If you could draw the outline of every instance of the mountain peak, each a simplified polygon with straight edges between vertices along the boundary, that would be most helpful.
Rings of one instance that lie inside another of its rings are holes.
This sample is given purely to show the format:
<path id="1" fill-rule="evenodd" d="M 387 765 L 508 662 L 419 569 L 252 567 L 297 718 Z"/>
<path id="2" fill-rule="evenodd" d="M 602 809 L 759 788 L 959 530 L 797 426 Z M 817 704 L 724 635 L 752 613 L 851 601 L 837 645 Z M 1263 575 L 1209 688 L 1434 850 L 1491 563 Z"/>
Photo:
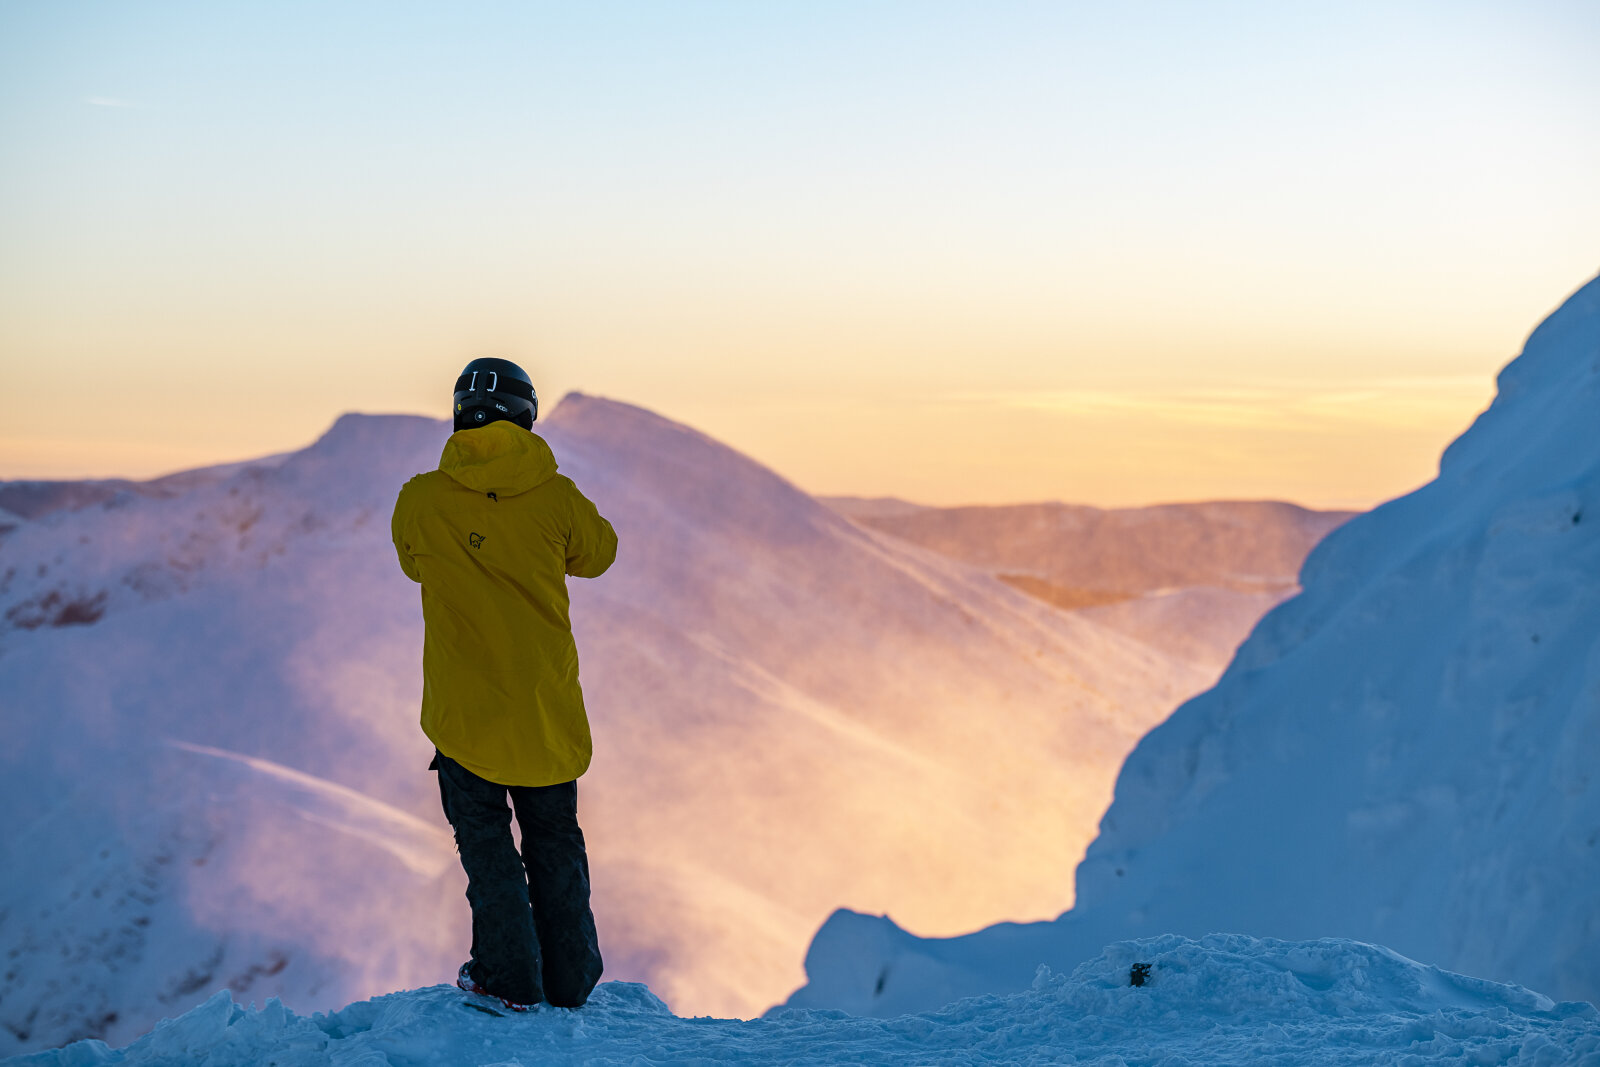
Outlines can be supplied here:
<path id="1" fill-rule="evenodd" d="M 550 430 L 564 432 L 583 439 L 600 438 L 615 441 L 636 441 L 642 438 L 659 435 L 678 440 L 689 447 L 702 447 L 746 459 L 734 449 L 686 425 L 634 404 L 574 391 L 564 395 L 545 419 L 535 425 L 535 432 Z"/>
<path id="2" fill-rule="evenodd" d="M 338 416 L 332 425 L 311 445 L 295 455 L 346 456 L 358 453 L 395 447 L 397 440 L 425 437 L 437 438 L 440 448 L 450 431 L 445 420 L 410 414 L 375 414 L 348 412 Z"/>

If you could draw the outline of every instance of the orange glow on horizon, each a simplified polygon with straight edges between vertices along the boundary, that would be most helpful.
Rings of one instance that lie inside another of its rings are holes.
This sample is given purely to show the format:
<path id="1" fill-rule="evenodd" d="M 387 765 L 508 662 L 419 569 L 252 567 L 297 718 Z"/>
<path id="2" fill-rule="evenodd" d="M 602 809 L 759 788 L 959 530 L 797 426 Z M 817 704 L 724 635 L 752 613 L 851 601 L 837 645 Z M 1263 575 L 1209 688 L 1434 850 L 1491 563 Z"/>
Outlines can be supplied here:
<path id="1" fill-rule="evenodd" d="M 906 404 L 861 402 L 824 413 L 806 405 L 774 403 L 695 412 L 695 425 L 727 440 L 756 440 L 764 447 L 756 455 L 798 484 L 819 495 L 892 496 L 942 506 L 1053 500 L 1113 507 L 1212 499 L 1283 499 L 1313 507 L 1363 510 L 1423 484 L 1436 474 L 1440 453 L 1488 404 L 1494 393 L 1491 381 L 1459 376 L 1299 385 L 1178 389 L 1153 393 L 1108 389 L 977 394 Z"/>
<path id="2" fill-rule="evenodd" d="M 1253 386 L 1177 388 L 1147 393 L 1124 389 L 1001 391 L 895 401 L 837 398 L 831 408 L 808 399 L 748 404 L 686 404 L 687 411 L 660 411 L 747 453 L 815 495 L 893 496 L 940 506 L 1053 500 L 1112 507 L 1201 499 L 1284 499 L 1314 507 L 1363 509 L 1410 490 L 1436 474 L 1439 454 L 1492 399 L 1492 383 L 1460 375 Z M 74 435 L 0 436 L 0 475 L 6 478 L 153 477 L 183 469 L 248 459 L 305 447 L 328 425 L 308 410 L 274 425 L 214 426 L 211 434 L 176 440 L 118 438 L 98 427 L 78 426 Z"/>

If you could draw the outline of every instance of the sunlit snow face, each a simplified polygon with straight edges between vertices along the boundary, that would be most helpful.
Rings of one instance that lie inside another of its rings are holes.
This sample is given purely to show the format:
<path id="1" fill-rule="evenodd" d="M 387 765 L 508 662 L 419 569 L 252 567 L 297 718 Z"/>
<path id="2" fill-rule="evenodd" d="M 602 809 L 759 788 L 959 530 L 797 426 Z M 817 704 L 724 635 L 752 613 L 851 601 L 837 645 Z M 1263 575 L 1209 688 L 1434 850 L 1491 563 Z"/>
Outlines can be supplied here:
<path id="1" fill-rule="evenodd" d="M 680 1011 L 756 1015 L 801 985 L 806 942 L 839 905 L 891 913 L 922 934 L 958 934 L 997 919 L 1051 918 L 1072 901 L 1071 873 L 1108 799 L 1117 763 L 1143 730 L 1216 671 L 1151 650 L 1144 639 L 1205 613 L 1176 596 L 1146 619 L 1069 617 L 966 564 L 847 521 L 752 461 L 646 411 L 576 397 L 540 424 L 562 466 L 618 527 L 619 565 L 598 582 L 572 582 L 572 608 L 597 756 L 579 791 L 608 974 L 648 981 Z M 6 550 L 50 561 L 43 576 L 15 579 L 6 596 L 28 600 L 62 583 L 112 591 L 97 623 L 23 631 L 36 653 L 0 656 L 6 690 L 62 709 L 41 749 L 101 761 L 127 783 L 121 810 L 158 809 L 168 821 L 127 829 L 127 865 L 165 854 L 157 879 L 172 910 L 150 917 L 148 943 L 168 945 L 147 982 L 248 979 L 307 1009 L 452 976 L 471 938 L 460 876 L 417 721 L 423 639 L 416 587 L 398 574 L 386 520 L 399 484 L 438 462 L 448 425 L 419 419 L 350 417 L 303 454 L 207 480 L 175 497 L 133 497 L 13 531 Z"/>

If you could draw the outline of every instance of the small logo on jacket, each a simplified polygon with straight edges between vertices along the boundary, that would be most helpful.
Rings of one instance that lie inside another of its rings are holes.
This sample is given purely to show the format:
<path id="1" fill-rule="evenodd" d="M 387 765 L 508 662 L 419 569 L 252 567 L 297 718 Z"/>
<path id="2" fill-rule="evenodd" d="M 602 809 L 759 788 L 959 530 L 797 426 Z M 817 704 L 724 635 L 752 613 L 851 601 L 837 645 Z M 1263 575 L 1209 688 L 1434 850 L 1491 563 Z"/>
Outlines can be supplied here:
<path id="1" fill-rule="evenodd" d="M 469 533 L 469 542 L 474 549 L 481 549 L 485 540 L 485 536 L 475 532 Z"/>

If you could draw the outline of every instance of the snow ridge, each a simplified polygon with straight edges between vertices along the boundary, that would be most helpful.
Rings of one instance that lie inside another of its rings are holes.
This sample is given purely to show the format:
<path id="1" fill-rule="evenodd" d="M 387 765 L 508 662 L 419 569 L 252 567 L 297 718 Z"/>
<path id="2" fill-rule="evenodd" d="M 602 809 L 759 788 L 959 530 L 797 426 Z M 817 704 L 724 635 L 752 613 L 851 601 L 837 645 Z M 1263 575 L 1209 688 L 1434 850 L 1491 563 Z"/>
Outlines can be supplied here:
<path id="1" fill-rule="evenodd" d="M 263 1063 L 392 1065 L 432 1063 L 567 1064 L 708 1063 L 1021 1064 L 1158 1062 L 1176 1067 L 1193 1064 L 1288 1062 L 1315 1067 L 1339 1065 L 1461 1063 L 1579 1064 L 1600 1058 L 1600 1014 L 1589 1004 L 1555 1002 L 1524 989 L 1476 980 L 1416 963 L 1386 949 L 1348 941 L 1283 942 L 1221 935 L 1194 941 L 1174 936 L 1114 944 L 1066 977 L 1041 969 L 1025 992 L 965 1000 L 943 1010 L 887 1020 L 852 1017 L 836 1012 L 787 1009 L 754 1021 L 677 1018 L 644 985 L 606 982 L 578 1012 L 544 1007 L 526 1015 L 492 1018 L 475 999 L 444 985 L 383 996 L 323 1015 L 299 1016 L 274 999 L 260 1009 L 241 1009 L 225 991 L 119 1051 L 94 1040 L 9 1061 L 16 1067 L 134 1067 L 181 1062 L 212 1067 L 240 1067 Z M 1136 964 L 1144 964 L 1144 985 L 1129 984 Z"/>
<path id="2" fill-rule="evenodd" d="M 1135 747 L 1118 780 L 1115 799 L 1077 872 L 1075 907 L 1054 923 L 998 926 L 948 941 L 911 938 L 886 919 L 837 913 L 815 938 L 807 963 L 810 981 L 789 1003 L 883 1014 L 936 1007 L 955 996 L 1022 989 L 1038 962 L 1068 968 L 1110 941 L 1172 932 L 1196 937 L 1219 929 L 1297 939 L 1333 936 L 1383 944 L 1454 970 L 1527 985 L 1566 998 L 1600 1001 L 1600 957 L 1592 951 L 1600 919 L 1600 777 L 1592 769 L 1600 743 L 1600 396 L 1600 278 L 1586 284 L 1532 333 L 1521 356 L 1503 370 L 1498 399 L 1445 454 L 1436 481 L 1339 527 L 1311 552 L 1301 574 L 1302 593 L 1262 618 L 1217 686 L 1186 703 Z"/>

